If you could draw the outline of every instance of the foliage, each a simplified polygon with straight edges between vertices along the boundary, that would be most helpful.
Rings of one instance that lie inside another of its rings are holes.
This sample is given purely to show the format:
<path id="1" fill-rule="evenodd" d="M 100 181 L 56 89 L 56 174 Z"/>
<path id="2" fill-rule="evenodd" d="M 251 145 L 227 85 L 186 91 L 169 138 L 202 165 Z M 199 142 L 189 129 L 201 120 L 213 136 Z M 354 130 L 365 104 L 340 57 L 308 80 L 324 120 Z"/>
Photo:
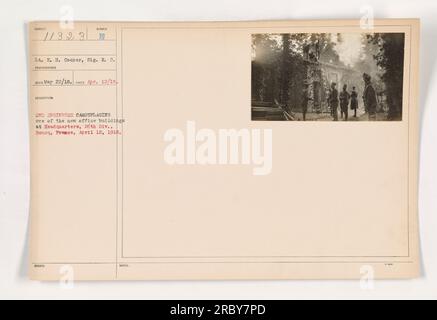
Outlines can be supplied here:
<path id="1" fill-rule="evenodd" d="M 402 114 L 403 75 L 404 55 L 404 33 L 377 33 L 367 36 L 368 42 L 379 47 L 379 51 L 374 56 L 377 64 L 383 71 L 381 78 L 385 85 L 388 110 L 388 117 L 391 119 L 399 118 Z"/>

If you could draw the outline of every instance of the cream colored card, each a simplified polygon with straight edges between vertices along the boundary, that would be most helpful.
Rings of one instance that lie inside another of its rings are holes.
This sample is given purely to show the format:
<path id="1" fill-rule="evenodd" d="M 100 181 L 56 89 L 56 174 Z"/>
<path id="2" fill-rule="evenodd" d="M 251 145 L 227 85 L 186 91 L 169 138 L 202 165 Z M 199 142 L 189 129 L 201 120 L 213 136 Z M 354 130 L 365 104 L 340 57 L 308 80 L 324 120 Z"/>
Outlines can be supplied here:
<path id="1" fill-rule="evenodd" d="M 418 156 L 418 76 L 419 20 L 376 20 L 373 25 L 362 25 L 355 20 L 168 23 L 78 22 L 33 22 L 29 24 L 29 51 L 31 154 L 31 239 L 30 278 L 38 280 L 74 279 L 79 280 L 206 279 L 322 279 L 413 278 L 419 275 L 417 200 Z"/>

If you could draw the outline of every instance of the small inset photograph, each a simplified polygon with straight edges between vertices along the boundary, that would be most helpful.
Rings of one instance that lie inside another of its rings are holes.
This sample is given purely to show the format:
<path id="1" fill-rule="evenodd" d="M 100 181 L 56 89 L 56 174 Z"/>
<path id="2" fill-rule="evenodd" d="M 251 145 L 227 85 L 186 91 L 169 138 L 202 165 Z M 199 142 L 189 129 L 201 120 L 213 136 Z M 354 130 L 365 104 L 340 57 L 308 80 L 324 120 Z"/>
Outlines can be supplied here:
<path id="1" fill-rule="evenodd" d="M 402 121 L 405 33 L 287 33 L 285 34 L 252 34 L 251 87 L 251 118 L 255 121 Z"/>

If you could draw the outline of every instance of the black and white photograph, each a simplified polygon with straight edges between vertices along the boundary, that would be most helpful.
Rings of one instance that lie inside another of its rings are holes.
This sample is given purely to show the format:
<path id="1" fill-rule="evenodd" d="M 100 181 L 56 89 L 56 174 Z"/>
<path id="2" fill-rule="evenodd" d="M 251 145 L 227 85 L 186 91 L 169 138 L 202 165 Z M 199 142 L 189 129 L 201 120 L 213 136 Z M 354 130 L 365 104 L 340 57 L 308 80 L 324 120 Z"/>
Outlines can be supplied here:
<path id="1" fill-rule="evenodd" d="M 143 300 L 142 317 L 161 320 L 281 319 L 298 315 L 299 301 L 437 300 L 437 40 L 437 0 L 310 0 L 228 0 L 93 0 L 0 0 L 0 38 L 3 44 L 0 54 L 0 301 L 55 300 Z"/>
<path id="2" fill-rule="evenodd" d="M 251 120 L 278 121 L 402 121 L 402 116 L 405 39 L 404 33 L 286 33 L 282 34 L 252 34 L 251 89 Z"/>

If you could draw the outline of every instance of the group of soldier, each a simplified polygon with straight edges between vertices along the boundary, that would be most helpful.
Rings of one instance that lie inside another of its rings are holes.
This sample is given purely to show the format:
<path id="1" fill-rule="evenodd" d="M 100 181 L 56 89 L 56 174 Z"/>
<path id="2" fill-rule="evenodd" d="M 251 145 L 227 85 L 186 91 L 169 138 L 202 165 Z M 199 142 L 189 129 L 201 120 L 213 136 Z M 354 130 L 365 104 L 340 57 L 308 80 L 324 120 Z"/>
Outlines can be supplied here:
<path id="1" fill-rule="evenodd" d="M 358 103 L 358 94 L 354 85 L 352 90 L 349 94 L 347 85 L 345 83 L 342 90 L 339 94 L 336 88 L 337 85 L 334 81 L 331 85 L 327 101 L 334 121 L 338 121 L 338 107 L 340 107 L 340 116 L 344 121 L 348 121 L 349 115 L 348 109 L 353 110 L 355 119 L 357 117 Z M 365 86 L 362 98 L 364 104 L 365 110 L 368 114 L 370 120 L 375 120 L 376 118 L 377 103 L 376 92 L 371 83 L 371 76 L 364 72 L 363 77 Z M 303 120 L 306 121 L 307 106 L 309 98 L 307 89 L 305 87 L 303 97 Z"/>

